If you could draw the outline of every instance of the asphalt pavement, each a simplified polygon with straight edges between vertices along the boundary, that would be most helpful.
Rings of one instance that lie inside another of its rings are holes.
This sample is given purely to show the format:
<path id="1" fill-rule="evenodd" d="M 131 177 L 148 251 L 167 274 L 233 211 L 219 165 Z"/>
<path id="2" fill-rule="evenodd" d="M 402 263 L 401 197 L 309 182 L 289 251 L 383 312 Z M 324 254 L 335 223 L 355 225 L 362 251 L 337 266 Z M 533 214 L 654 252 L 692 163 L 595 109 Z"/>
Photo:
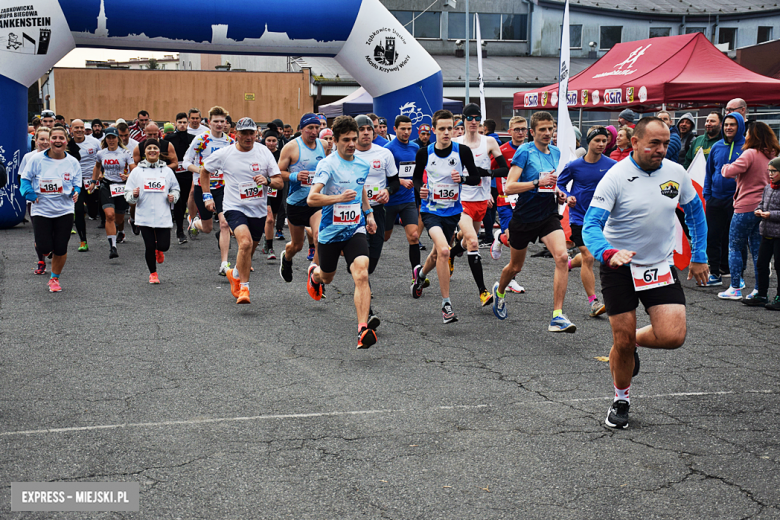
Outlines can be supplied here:
<path id="1" fill-rule="evenodd" d="M 780 478 L 778 354 L 780 313 L 717 299 L 715 288 L 700 289 L 685 281 L 689 330 L 685 346 L 675 351 L 641 350 L 642 370 L 633 383 L 630 428 L 617 432 L 603 426 L 613 388 L 606 361 L 612 338 L 607 318 L 589 318 L 587 300 L 576 270 L 570 276 L 564 312 L 578 327 L 576 334 L 547 333 L 552 307 L 552 259 L 530 258 L 517 280 L 528 292 L 507 295 L 509 318 L 501 323 L 481 304 L 465 258 L 457 259 L 451 298 L 460 322 L 443 326 L 436 274 L 420 300 L 410 298 L 411 276 L 404 233 L 397 227 L 371 280 L 374 308 L 381 319 L 378 345 L 357 351 L 352 282 L 342 263 L 324 301 L 313 302 L 305 290 L 305 253 L 295 256 L 293 283 L 282 282 L 277 265 L 257 252 L 250 284 L 252 305 L 236 306 L 226 279 L 217 275 L 219 260 L 215 238 L 207 235 L 183 245 L 173 244 L 159 270 L 161 285 L 149 285 L 141 238 L 131 234 L 110 262 L 104 231 L 88 221 L 90 252 L 77 253 L 78 237 L 72 236 L 60 294 L 49 294 L 44 276 L 36 276 L 31 224 L 0 231 L 0 518 L 500 519 L 678 518 L 780 518 Z M 10 482 L 139 482 L 139 513 L 11 513 Z M 508 257 L 495 261 L 483 250 L 484 279 L 490 288 Z M 773 272 L 770 297 L 778 284 Z M 278 255 L 284 242 L 274 240 Z M 640 311 L 640 326 L 649 322 Z"/>

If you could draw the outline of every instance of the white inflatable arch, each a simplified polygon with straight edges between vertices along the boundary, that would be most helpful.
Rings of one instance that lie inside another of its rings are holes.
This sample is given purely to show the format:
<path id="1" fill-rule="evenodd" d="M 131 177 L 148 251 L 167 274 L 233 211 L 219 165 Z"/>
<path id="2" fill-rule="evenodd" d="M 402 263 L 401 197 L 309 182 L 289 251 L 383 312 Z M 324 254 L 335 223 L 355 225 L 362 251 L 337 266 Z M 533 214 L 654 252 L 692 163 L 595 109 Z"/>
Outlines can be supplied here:
<path id="1" fill-rule="evenodd" d="M 91 47 L 229 54 L 321 56 L 334 57 L 374 97 L 374 112 L 392 121 L 404 107 L 427 119 L 442 106 L 442 74 L 437 63 L 378 0 L 293 0 L 282 2 L 219 0 L 171 0 L 143 3 L 113 0 L 0 0 L 0 155 L 9 173 L 9 183 L 0 193 L 0 228 L 12 227 L 23 220 L 26 205 L 19 192 L 19 163 L 27 148 L 27 88 L 75 47 Z M 417 116 L 415 127 L 423 121 Z"/>

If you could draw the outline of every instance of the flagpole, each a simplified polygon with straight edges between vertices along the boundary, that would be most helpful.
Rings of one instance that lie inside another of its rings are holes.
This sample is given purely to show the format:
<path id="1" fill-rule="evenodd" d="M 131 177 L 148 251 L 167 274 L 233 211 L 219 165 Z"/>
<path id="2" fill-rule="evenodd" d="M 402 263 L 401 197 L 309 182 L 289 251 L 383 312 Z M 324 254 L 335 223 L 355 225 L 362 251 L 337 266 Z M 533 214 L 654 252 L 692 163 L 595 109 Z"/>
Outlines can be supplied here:
<path id="1" fill-rule="evenodd" d="M 479 21 L 478 13 L 475 13 L 476 46 L 477 50 L 478 76 L 481 114 L 483 118 L 487 118 L 486 109 L 483 77 L 482 54 L 481 50 L 482 48 L 481 31 Z"/>
<path id="2" fill-rule="evenodd" d="M 561 172 L 568 162 L 576 158 L 576 139 L 568 108 L 568 101 L 567 97 L 570 68 L 570 46 L 569 23 L 569 0 L 566 0 L 564 11 L 562 27 L 559 76 L 558 103 L 558 147 L 560 151 L 560 159 L 557 171 Z"/>
<path id="3" fill-rule="evenodd" d="M 470 73 L 469 60 L 470 52 L 469 9 L 469 0 L 465 0 L 465 29 L 466 33 L 465 44 L 465 104 L 469 104 L 469 91 Z"/>

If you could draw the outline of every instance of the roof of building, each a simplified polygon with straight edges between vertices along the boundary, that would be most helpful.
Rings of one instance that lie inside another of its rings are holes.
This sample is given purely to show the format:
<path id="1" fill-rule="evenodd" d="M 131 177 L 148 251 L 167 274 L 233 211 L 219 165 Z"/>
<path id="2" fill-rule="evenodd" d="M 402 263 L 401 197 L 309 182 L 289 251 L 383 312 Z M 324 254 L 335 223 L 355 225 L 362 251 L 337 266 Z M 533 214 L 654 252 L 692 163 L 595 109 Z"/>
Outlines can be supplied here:
<path id="1" fill-rule="evenodd" d="M 676 15 L 737 14 L 748 14 L 760 12 L 780 10 L 779 0 L 708 0 L 704 1 L 678 0 L 570 0 L 570 6 L 580 6 L 629 12 Z M 564 2 L 553 0 L 545 0 L 543 3 L 558 4 L 562 6 Z"/>
<path id="2" fill-rule="evenodd" d="M 489 56 L 483 60 L 483 78 L 486 83 L 505 83 L 509 86 L 540 86 L 545 85 L 558 80 L 559 61 L 558 57 L 533 57 Z M 355 83 L 354 79 L 334 58 L 310 57 L 297 58 L 297 64 L 301 67 L 310 69 L 313 82 L 332 84 L 347 83 Z M 433 55 L 441 68 L 445 85 L 449 82 L 463 81 L 465 74 L 465 59 L 448 55 Z M 576 74 L 594 63 L 596 59 L 574 58 L 571 62 L 570 69 L 572 74 Z M 470 61 L 470 70 L 473 82 L 477 82 L 477 60 L 473 56 Z"/>

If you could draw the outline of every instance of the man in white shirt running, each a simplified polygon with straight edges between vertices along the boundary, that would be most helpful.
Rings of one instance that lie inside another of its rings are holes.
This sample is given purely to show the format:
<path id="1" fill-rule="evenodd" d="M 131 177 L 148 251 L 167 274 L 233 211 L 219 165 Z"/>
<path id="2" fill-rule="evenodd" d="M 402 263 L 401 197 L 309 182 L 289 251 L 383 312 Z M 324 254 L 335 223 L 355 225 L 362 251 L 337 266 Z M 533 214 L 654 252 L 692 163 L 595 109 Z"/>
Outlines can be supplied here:
<path id="1" fill-rule="evenodd" d="M 236 127 L 237 137 L 235 144 L 217 150 L 206 159 L 200 173 L 200 179 L 206 211 L 216 212 L 215 202 L 210 190 L 210 180 L 216 172 L 220 172 L 224 181 L 224 197 L 223 201 L 224 215 L 238 243 L 238 252 L 235 269 L 228 269 L 226 274 L 230 282 L 232 295 L 237 298 L 236 304 L 250 304 L 249 281 L 253 254 L 263 236 L 267 209 L 267 189 L 280 189 L 283 185 L 283 180 L 274 157 L 266 147 L 256 143 L 257 127 L 252 119 L 246 117 L 239 120 Z"/>
<path id="2" fill-rule="evenodd" d="M 646 116 L 637 123 L 631 140 L 633 151 L 630 156 L 614 165 L 599 182 L 585 216 L 582 235 L 586 246 L 601 263 L 600 274 L 603 295 L 613 334 L 613 342 L 609 357 L 614 395 L 605 423 L 608 427 L 623 429 L 628 426 L 629 394 L 632 378 L 639 372 L 638 346 L 660 349 L 677 349 L 686 339 L 685 295 L 672 262 L 675 236 L 676 207 L 681 204 L 691 235 L 692 260 L 687 279 L 695 278 L 699 285 L 706 283 L 709 275 L 706 252 L 707 226 L 702 204 L 685 169 L 680 165 L 665 158 L 671 132 L 660 118 Z M 641 301 L 650 318 L 650 325 L 637 329 L 636 309 Z"/>

